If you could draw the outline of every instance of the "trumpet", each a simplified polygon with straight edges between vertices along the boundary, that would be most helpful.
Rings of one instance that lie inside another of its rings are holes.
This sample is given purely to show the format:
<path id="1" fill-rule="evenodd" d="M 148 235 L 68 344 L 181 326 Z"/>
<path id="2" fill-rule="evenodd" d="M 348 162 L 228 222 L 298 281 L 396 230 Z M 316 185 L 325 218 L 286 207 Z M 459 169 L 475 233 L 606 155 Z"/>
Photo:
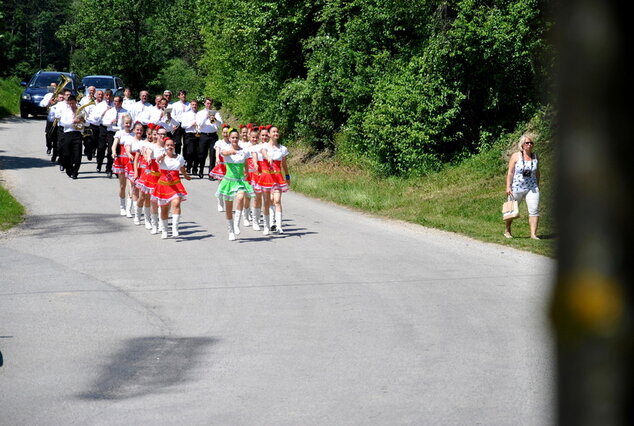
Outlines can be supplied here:
<path id="1" fill-rule="evenodd" d="M 67 76 L 61 73 L 61 81 L 56 88 L 53 94 L 51 99 L 56 100 L 58 96 L 72 80 Z M 55 118 L 49 131 L 49 137 L 51 136 L 57 127 L 59 119 Z M 50 110 L 49 106 L 46 111 Z"/>
<path id="2" fill-rule="evenodd" d="M 208 118 L 210 122 L 214 122 L 215 120 L 215 116 L 217 112 L 216 110 L 208 110 Z"/>

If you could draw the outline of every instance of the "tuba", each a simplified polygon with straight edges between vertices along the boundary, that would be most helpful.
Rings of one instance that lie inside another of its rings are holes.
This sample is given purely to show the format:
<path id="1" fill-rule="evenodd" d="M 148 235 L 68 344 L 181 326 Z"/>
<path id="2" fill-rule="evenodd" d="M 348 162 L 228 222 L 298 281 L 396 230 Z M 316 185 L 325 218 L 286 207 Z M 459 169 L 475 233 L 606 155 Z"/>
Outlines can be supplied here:
<path id="1" fill-rule="evenodd" d="M 58 96 L 72 80 L 67 76 L 64 74 L 60 74 L 60 76 L 61 80 L 56 89 L 53 93 L 52 98 L 53 99 L 57 99 Z M 57 117 L 53 122 L 51 128 L 50 126 L 49 134 L 50 132 L 49 137 L 50 137 L 57 127 L 58 121 Z M 50 108 L 48 106 L 47 113 Z"/>
<path id="2" fill-rule="evenodd" d="M 85 109 L 90 106 L 96 104 L 94 99 L 78 108 L 74 115 L 76 119 L 80 118 L 83 122 L 73 124 L 74 129 L 82 132 L 82 136 L 88 136 L 92 134 L 92 131 L 86 127 L 85 123 L 86 115 L 87 115 Z"/>

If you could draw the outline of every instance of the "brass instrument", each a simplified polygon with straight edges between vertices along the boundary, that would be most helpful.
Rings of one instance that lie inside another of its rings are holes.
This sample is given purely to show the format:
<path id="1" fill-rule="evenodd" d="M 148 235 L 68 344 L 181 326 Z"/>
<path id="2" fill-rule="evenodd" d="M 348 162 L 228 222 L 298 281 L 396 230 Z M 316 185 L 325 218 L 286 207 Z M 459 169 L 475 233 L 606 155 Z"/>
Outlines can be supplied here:
<path id="1" fill-rule="evenodd" d="M 214 122 L 215 120 L 215 116 L 217 112 L 216 110 L 208 110 L 208 118 L 210 122 Z"/>
<path id="2" fill-rule="evenodd" d="M 82 136 L 86 137 L 92 134 L 92 130 L 86 127 L 85 123 L 86 115 L 85 109 L 90 106 L 97 104 L 94 99 L 78 108 L 74 115 L 75 119 L 81 119 L 82 122 L 72 124 L 74 129 L 82 132 Z"/>
<path id="3" fill-rule="evenodd" d="M 72 80 L 67 76 L 63 74 L 60 74 L 61 81 L 60 82 L 54 91 L 51 99 L 57 99 L 58 96 Z M 58 120 L 59 119 L 55 118 L 49 131 L 50 134 L 47 136 L 51 137 L 53 132 L 57 130 L 56 129 L 58 124 Z M 51 106 L 47 107 L 47 113 L 49 109 L 50 111 L 50 107 Z"/>

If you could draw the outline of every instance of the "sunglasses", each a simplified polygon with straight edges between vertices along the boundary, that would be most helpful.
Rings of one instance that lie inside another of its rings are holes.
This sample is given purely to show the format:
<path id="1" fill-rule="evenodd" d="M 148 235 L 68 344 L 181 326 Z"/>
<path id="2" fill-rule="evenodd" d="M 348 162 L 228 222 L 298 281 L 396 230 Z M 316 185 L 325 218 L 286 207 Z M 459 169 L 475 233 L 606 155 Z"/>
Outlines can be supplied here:
<path id="1" fill-rule="evenodd" d="M 526 142 L 523 143 L 526 144 L 534 145 L 534 142 L 530 141 Z"/>

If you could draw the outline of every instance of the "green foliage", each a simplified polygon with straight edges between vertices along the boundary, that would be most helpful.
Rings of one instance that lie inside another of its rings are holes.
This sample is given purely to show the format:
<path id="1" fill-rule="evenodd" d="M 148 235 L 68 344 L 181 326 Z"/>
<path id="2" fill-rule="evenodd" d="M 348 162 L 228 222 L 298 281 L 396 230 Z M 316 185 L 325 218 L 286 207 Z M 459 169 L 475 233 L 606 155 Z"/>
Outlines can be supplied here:
<path id="1" fill-rule="evenodd" d="M 0 78 L 0 117 L 18 114 L 20 112 L 19 108 L 20 96 L 23 89 L 20 85 L 20 80 L 16 77 L 4 79 Z"/>

